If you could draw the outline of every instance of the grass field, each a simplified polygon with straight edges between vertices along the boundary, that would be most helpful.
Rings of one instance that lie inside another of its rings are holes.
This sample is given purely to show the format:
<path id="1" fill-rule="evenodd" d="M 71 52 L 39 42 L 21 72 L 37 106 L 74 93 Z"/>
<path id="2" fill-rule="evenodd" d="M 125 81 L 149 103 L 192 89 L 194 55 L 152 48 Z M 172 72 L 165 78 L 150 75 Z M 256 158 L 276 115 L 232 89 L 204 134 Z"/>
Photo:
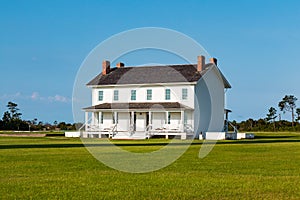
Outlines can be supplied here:
<path id="1" fill-rule="evenodd" d="M 26 134 L 30 135 L 41 134 L 45 134 L 50 136 L 54 135 L 52 136 L 59 135 L 64 135 L 64 131 L 29 131 L 31 132 L 27 131 L 0 131 L 0 136 L 4 134 L 5 135 L 12 134 L 10 135 L 21 134 Z"/>
<path id="2" fill-rule="evenodd" d="M 31 138 L 0 137 L 0 199 L 300 199 L 300 133 L 256 133 L 257 138 L 253 140 L 227 141 L 219 141 L 207 157 L 199 160 L 198 155 L 202 142 L 197 140 L 193 143 L 182 157 L 169 166 L 158 171 L 144 174 L 132 174 L 117 171 L 106 166 L 94 158 L 83 146 L 80 139 L 57 137 Z M 158 149 L 166 144 L 167 140 L 152 140 L 142 141 L 120 141 L 116 143 L 128 150 L 135 151 L 147 151 L 147 148 Z"/>

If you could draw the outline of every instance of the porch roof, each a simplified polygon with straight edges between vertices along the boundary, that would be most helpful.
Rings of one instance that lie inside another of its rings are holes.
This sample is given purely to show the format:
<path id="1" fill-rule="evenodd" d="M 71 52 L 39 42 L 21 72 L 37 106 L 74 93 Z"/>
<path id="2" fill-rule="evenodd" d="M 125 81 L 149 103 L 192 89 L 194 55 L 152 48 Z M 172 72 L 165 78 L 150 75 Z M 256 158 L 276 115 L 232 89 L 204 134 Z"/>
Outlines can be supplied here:
<path id="1" fill-rule="evenodd" d="M 179 103 L 180 102 L 137 102 L 135 103 L 107 103 L 99 104 L 97 105 L 84 108 L 82 109 L 85 110 L 100 110 L 105 109 L 103 110 L 122 109 L 144 109 L 148 110 L 152 109 L 154 110 L 167 109 L 193 109 L 189 107 Z"/>

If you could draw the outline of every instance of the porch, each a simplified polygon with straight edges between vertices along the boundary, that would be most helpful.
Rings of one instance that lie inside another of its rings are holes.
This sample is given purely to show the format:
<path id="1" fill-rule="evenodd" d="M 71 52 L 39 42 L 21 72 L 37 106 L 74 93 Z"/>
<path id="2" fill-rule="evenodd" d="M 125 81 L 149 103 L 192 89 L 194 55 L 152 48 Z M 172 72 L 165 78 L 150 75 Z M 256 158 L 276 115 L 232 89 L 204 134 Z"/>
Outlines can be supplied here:
<path id="1" fill-rule="evenodd" d="M 114 139 L 145 139 L 160 136 L 167 138 L 171 136 L 178 137 L 182 139 L 186 139 L 188 135 L 194 135 L 193 125 L 193 110 L 189 109 L 175 108 L 166 110 L 158 109 L 140 109 L 136 110 L 120 109 L 113 110 L 111 109 L 85 109 L 85 129 L 81 137 L 98 137 L 96 138 L 108 137 Z"/>

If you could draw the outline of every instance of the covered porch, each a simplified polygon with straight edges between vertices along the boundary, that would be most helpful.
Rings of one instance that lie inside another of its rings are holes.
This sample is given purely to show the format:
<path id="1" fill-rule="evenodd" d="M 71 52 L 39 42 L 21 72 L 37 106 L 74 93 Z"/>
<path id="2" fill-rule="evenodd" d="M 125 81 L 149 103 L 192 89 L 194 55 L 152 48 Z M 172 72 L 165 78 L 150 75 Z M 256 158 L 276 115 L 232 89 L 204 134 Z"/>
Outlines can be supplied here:
<path id="1" fill-rule="evenodd" d="M 84 109 L 85 111 L 85 133 L 84 137 L 89 137 L 97 135 L 93 137 L 109 137 L 115 139 L 144 139 L 156 136 L 164 136 L 165 138 L 169 138 L 169 136 L 180 136 L 181 139 L 186 139 L 187 134 L 193 135 L 194 131 L 192 126 L 193 122 L 193 110 L 183 106 L 178 103 L 126 103 L 127 107 L 123 108 L 126 105 L 120 104 L 102 104 Z"/>

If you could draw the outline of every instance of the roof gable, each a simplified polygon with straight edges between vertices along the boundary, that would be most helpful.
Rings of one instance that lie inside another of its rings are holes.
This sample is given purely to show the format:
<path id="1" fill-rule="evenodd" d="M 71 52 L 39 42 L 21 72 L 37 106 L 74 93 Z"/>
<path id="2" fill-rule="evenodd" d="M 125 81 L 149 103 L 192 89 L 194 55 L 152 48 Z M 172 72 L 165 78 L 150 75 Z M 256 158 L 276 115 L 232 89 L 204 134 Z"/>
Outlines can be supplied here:
<path id="1" fill-rule="evenodd" d="M 205 70 L 203 71 L 202 75 L 204 75 L 207 71 L 212 70 L 214 70 L 216 75 L 217 76 L 219 77 L 222 82 L 223 80 L 224 87 L 227 88 L 231 88 L 231 85 L 230 84 L 223 74 L 218 67 L 214 64 L 210 63 L 211 64 L 207 64 L 207 66 Z"/>

